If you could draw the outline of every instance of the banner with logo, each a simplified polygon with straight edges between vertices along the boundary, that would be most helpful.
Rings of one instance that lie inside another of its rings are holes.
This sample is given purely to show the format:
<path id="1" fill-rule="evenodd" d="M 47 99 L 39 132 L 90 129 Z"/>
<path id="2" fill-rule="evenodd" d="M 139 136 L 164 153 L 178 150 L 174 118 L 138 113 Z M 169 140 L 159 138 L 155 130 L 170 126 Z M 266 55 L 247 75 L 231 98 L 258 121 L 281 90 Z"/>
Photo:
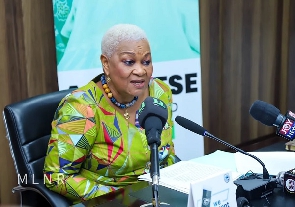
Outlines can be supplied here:
<path id="1" fill-rule="evenodd" d="M 98 0 L 53 0 L 54 24 L 55 30 L 58 78 L 59 86 L 60 90 L 66 89 L 72 86 L 81 86 L 88 83 L 91 79 L 101 73 L 102 69 L 100 61 L 101 48 L 101 40 L 103 35 L 107 29 L 116 24 L 123 23 L 135 24 L 142 28 L 147 34 L 151 49 L 154 69 L 153 76 L 159 78 L 171 86 L 172 91 L 174 95 L 173 114 L 174 118 L 178 115 L 185 117 L 201 125 L 203 124 L 202 115 L 202 100 L 200 54 L 199 0 L 151 0 L 147 1 L 129 0 L 112 0 L 108 1 Z M 181 159 L 186 160 L 204 155 L 204 148 L 203 137 L 195 134 L 181 127 L 175 122 L 174 133 L 174 140 L 176 153 Z"/>

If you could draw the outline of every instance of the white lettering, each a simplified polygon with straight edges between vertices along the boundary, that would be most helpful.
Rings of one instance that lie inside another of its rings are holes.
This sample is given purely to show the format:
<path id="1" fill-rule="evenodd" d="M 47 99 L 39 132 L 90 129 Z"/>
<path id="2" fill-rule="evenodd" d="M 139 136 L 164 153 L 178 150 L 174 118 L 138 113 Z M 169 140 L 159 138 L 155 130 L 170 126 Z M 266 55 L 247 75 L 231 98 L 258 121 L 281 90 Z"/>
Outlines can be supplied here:
<path id="1" fill-rule="evenodd" d="M 51 183 L 51 174 L 49 175 L 49 179 L 45 173 L 43 178 L 44 182 L 45 185 L 46 181 L 45 180 L 47 180 L 50 185 Z"/>
<path id="2" fill-rule="evenodd" d="M 64 174 L 58 174 L 57 184 L 58 183 L 59 184 L 60 180 L 63 184 L 64 182 Z"/>
<path id="3" fill-rule="evenodd" d="M 281 130 L 280 131 L 280 132 L 285 134 L 286 135 L 289 131 L 291 127 L 293 124 L 293 122 L 289 119 L 287 119 L 284 124 Z"/>
<path id="4" fill-rule="evenodd" d="M 291 129 L 290 128 L 288 135 L 287 133 L 287 137 L 291 138 L 291 140 L 294 135 L 295 131 L 295 126 L 293 125 Z"/>
<path id="5" fill-rule="evenodd" d="M 32 178 L 32 184 L 38 184 L 40 183 L 35 183 L 35 182 L 34 179 L 35 181 L 34 177 L 35 177 L 33 173 Z"/>
<path id="6" fill-rule="evenodd" d="M 22 179 L 20 174 L 18 174 L 18 183 L 20 186 L 20 180 L 22 184 L 23 182 L 24 184 L 24 180 L 26 185 L 27 183 L 27 174 L 25 174 L 23 180 Z"/>

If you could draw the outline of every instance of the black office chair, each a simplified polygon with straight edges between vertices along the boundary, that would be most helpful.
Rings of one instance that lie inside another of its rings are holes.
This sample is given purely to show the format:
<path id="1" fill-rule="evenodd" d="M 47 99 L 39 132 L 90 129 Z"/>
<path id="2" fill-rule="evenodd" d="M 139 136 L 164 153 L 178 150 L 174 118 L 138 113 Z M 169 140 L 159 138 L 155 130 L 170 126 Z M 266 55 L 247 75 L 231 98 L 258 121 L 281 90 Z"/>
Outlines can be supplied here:
<path id="1" fill-rule="evenodd" d="M 61 99 L 75 89 L 69 89 L 67 90 L 59 91 L 37 96 L 12 104 L 8 105 L 4 108 L 3 115 L 4 122 L 7 132 L 7 136 L 11 153 L 16 170 L 19 186 L 13 188 L 11 192 L 20 192 L 21 198 L 21 205 L 34 206 L 44 206 L 67 207 L 73 204 L 63 196 L 48 189 L 44 184 L 43 166 L 51 131 L 51 124 L 55 112 Z"/>

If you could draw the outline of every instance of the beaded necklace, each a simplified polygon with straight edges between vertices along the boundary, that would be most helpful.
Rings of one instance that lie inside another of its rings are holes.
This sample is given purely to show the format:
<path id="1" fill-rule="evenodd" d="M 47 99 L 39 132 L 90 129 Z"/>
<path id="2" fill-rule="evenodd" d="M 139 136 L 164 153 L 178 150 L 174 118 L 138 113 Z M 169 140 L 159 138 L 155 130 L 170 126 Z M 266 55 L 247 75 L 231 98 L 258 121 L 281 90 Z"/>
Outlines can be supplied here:
<path id="1" fill-rule="evenodd" d="M 135 96 L 132 101 L 126 104 L 123 104 L 117 101 L 113 96 L 113 95 L 110 90 L 108 86 L 107 82 L 105 78 L 105 75 L 103 75 L 102 74 L 101 79 L 102 86 L 109 99 L 110 99 L 112 103 L 116 105 L 118 107 L 122 109 L 125 109 L 125 113 L 123 114 L 126 120 L 127 118 L 127 121 L 130 117 L 130 116 L 127 110 L 129 107 L 133 106 L 138 99 L 138 96 Z"/>

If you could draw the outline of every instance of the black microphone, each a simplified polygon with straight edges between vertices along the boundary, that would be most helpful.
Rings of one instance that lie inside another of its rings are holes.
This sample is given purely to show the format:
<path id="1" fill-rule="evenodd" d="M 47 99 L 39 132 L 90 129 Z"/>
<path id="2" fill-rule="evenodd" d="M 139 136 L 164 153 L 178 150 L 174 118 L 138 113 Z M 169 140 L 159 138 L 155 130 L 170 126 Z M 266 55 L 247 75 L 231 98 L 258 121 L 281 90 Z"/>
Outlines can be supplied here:
<path id="1" fill-rule="evenodd" d="M 236 185 L 242 187 L 237 189 L 237 197 L 245 197 L 251 200 L 255 198 L 262 197 L 272 193 L 275 186 L 275 179 L 271 178 L 266 168 L 264 163 L 257 157 L 224 141 L 218 138 L 211 134 L 203 127 L 195 123 L 190 120 L 180 116 L 176 116 L 175 120 L 179 125 L 189 130 L 202 136 L 204 136 L 208 137 L 225 145 L 233 149 L 237 152 L 239 152 L 245 155 L 247 155 L 253 158 L 257 161 L 262 165 L 263 169 L 262 179 L 238 179 L 234 182 Z"/>
<path id="2" fill-rule="evenodd" d="M 263 169 L 263 179 L 264 179 L 268 180 L 270 177 L 268 172 L 266 168 L 264 163 L 257 157 L 238 148 L 216 137 L 208 132 L 207 131 L 206 129 L 199 125 L 183 117 L 179 116 L 178 115 L 175 119 L 176 122 L 181 126 L 191 131 L 200 135 L 208 137 L 213 139 L 235 150 L 236 151 L 254 158 L 256 160 L 262 165 Z"/>
<path id="3" fill-rule="evenodd" d="M 254 102 L 250 108 L 249 112 L 253 118 L 257 120 L 263 124 L 269 126 L 273 126 L 277 127 L 276 134 L 282 137 L 291 141 L 294 139 L 295 133 L 295 114 L 292 112 L 288 110 L 285 115 L 285 116 L 281 114 L 279 109 L 272 105 L 263 101 L 259 100 L 258 100 Z"/>
<path id="4" fill-rule="evenodd" d="M 161 143 L 161 136 L 162 130 L 165 125 L 167 121 L 168 116 L 168 112 L 166 104 L 157 98 L 147 97 L 141 105 L 138 114 L 138 118 L 140 126 L 145 129 L 145 133 L 147 138 L 148 145 L 150 146 L 151 153 L 150 158 L 151 164 L 150 171 L 150 175 L 152 179 L 153 198 L 156 200 L 153 203 L 153 205 L 158 206 L 158 188 L 160 175 L 159 166 L 159 157 L 158 148 Z"/>

